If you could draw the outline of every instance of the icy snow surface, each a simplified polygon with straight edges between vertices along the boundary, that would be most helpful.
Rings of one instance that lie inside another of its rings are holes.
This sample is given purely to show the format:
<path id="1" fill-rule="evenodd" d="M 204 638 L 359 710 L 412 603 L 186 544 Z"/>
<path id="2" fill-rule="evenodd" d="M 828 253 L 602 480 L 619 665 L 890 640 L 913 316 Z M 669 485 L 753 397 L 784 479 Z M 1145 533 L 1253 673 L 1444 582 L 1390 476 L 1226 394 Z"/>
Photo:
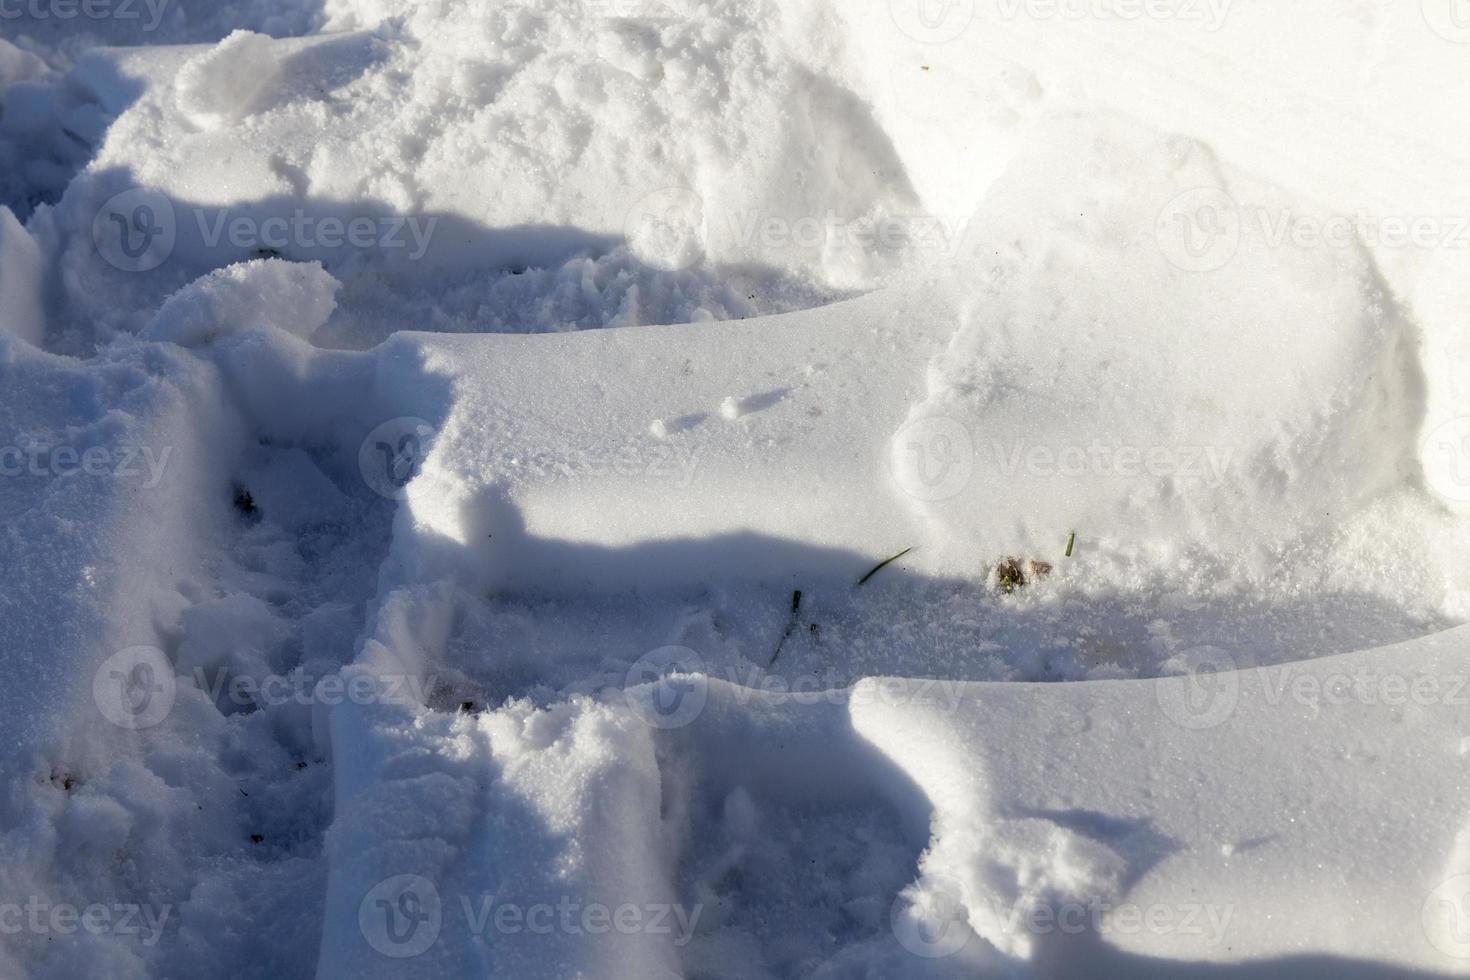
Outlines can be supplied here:
<path id="1" fill-rule="evenodd" d="M 1470 133 L 1470 29 L 1457 0 L 1160 0 L 1153 2 L 730 0 L 117 0 L 0 2 L 0 867 L 0 977 L 1372 977 L 1437 977 L 1470 973 Z"/>

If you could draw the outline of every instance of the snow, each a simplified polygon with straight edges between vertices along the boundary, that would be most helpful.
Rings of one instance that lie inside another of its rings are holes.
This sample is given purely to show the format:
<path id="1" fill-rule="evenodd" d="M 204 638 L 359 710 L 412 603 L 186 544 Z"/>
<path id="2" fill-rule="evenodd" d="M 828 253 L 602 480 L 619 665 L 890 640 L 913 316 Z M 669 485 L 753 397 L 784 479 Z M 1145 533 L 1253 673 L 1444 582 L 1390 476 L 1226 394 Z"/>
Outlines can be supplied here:
<path id="1" fill-rule="evenodd" d="M 284 331 L 307 339 L 326 322 L 335 306 L 335 295 L 340 285 L 316 263 L 290 263 L 273 258 L 231 265 L 202 277 L 166 299 L 151 322 L 141 333 L 143 339 L 168 342 L 191 348 L 209 343 L 231 333 L 257 327 Z"/>
<path id="2" fill-rule="evenodd" d="M 1470 225 L 1461 106 L 1470 36 L 1442 3 L 1049 3 L 583 0 L 241 0 L 201 8 L 151 2 L 78 7 L 48 0 L 0 9 L 0 711 L 0 976 L 996 977 L 1462 975 L 1470 872 L 1466 645 L 1470 619 Z"/>
<path id="3" fill-rule="evenodd" d="M 249 115 L 281 71 L 276 47 L 268 36 L 248 31 L 235 31 L 213 48 L 189 60 L 179 70 L 176 81 L 179 110 L 189 119 L 203 129 L 217 129 Z"/>
<path id="4" fill-rule="evenodd" d="M 45 336 L 45 316 L 42 299 L 42 260 L 38 246 L 8 208 L 0 206 L 0 305 L 7 311 L 3 326 L 7 331 L 33 344 L 39 344 Z"/>

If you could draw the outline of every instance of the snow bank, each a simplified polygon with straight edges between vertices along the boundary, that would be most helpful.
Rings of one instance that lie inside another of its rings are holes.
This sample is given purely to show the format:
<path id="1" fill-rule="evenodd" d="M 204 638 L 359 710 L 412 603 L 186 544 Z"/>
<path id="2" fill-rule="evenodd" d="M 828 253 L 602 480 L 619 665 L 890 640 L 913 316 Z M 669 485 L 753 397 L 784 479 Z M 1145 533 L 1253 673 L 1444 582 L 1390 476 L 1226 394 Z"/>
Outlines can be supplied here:
<path id="1" fill-rule="evenodd" d="M 343 705 L 328 714 L 340 813 L 326 841 L 331 870 L 318 973 L 323 976 L 439 976 L 447 972 L 512 977 L 534 973 L 634 977 L 678 975 L 678 959 L 672 931 L 613 928 L 612 914 L 667 917 L 672 898 L 659 814 L 659 773 L 649 729 L 623 711 L 567 705 L 545 714 L 525 704 L 477 720 L 468 714 L 427 715 L 408 683 L 401 704 Z M 431 689 L 444 639 L 443 597 L 430 590 L 389 596 L 360 666 L 345 673 L 384 682 L 409 678 Z M 540 915 L 565 916 L 568 907 L 579 924 L 586 910 L 606 910 L 607 919 L 571 934 Z"/>
<path id="2" fill-rule="evenodd" d="M 413 341 L 414 354 L 396 361 L 453 393 L 440 405 L 401 413 L 443 420 L 420 479 L 406 490 L 414 521 L 399 554 L 429 580 L 449 573 L 491 589 L 611 589 L 764 578 L 856 577 L 873 562 L 918 544 L 913 561 L 928 574 L 984 579 L 992 560 L 1011 553 L 1057 561 L 1071 530 L 1100 562 L 1085 574 L 1136 588 L 1138 575 L 1189 565 L 1215 581 L 1259 587 L 1288 559 L 1300 571 L 1453 607 L 1464 586 L 1451 558 L 1432 544 L 1442 525 L 1428 508 L 1389 535 L 1344 545 L 1324 536 L 1327 524 L 1374 513 L 1383 500 L 1416 493 L 1425 391 L 1416 329 L 1362 251 L 1331 253 L 1262 239 L 1259 229 L 1240 230 L 1219 269 L 1197 270 L 1160 230 L 1173 199 L 1229 192 L 1264 209 L 1302 207 L 1241 175 L 1225 175 L 1201 146 L 1112 126 L 1108 135 L 1064 119 L 1000 183 L 945 275 L 929 284 L 813 311 L 686 334 L 662 327 L 603 336 Z M 1383 557 L 1390 552 L 1434 567 L 1412 585 Z M 1045 204 L 1040 187 L 1073 189 Z"/>
<path id="3" fill-rule="evenodd" d="M 335 306 L 335 294 L 340 285 L 317 263 L 293 263 L 271 259 L 232 266 L 207 275 L 169 298 L 141 334 L 144 339 L 177 343 L 186 347 L 209 343 L 231 333 L 258 327 L 274 329 L 307 339 L 327 320 Z"/>
<path id="4" fill-rule="evenodd" d="M 730 3 L 691 20 L 589 16 L 584 3 L 563 0 L 554 6 L 414 8 L 382 31 L 274 41 L 241 31 L 212 48 L 92 53 L 90 77 L 110 58 L 130 92 L 130 103 L 56 215 L 63 228 L 87 227 L 112 196 L 136 185 L 167 199 L 179 241 L 165 265 L 143 278 L 120 276 L 95 254 L 75 249 L 64 261 L 77 284 L 95 283 L 122 300 L 108 310 L 81 287 L 69 295 L 75 318 L 135 333 L 141 313 L 169 291 L 266 243 L 204 234 L 221 211 L 258 229 L 272 218 L 377 222 L 370 247 L 332 255 L 327 268 L 348 286 L 342 301 L 357 322 L 338 325 L 336 342 L 364 347 L 432 309 L 429 325 L 441 328 L 525 330 L 738 317 L 812 305 L 888 280 L 905 266 L 922 220 L 887 139 L 855 95 L 817 70 L 833 56 L 812 48 L 802 31 L 815 12 L 754 2 Z M 296 231 L 270 248 L 287 259 L 320 259 L 321 233 Z M 228 188 L 216 179 L 221 166 L 230 168 Z M 388 323 L 387 302 L 401 318 Z"/>
<path id="5" fill-rule="evenodd" d="M 7 683 L 0 690 L 0 706 L 9 724 L 0 767 L 7 777 L 0 808 L 0 890 L 13 901 L 78 907 L 135 903 L 153 916 L 127 936 L 159 938 L 159 907 L 170 888 L 115 875 L 117 863 L 135 861 L 167 881 L 180 872 L 178 840 L 192 836 L 210 840 L 224 828 L 183 798 L 204 792 L 206 777 L 175 753 L 179 741 L 148 742 L 137 731 L 169 697 L 133 697 L 129 685 L 148 677 L 161 685 L 168 626 L 182 579 L 211 544 L 207 503 L 228 491 L 221 461 L 239 434 L 213 395 L 219 381 L 207 366 L 157 349 L 109 352 L 88 365 L 42 353 L 11 338 L 0 338 L 0 467 L 0 531 L 10 583 L 0 598 L 0 646 L 6 650 Z M 75 943 L 52 943 L 53 936 L 28 928 L 7 934 L 2 961 L 13 975 L 62 975 L 98 971 L 119 976 L 146 976 L 149 947 L 126 936 L 85 934 Z M 179 697 L 176 716 L 199 722 L 187 693 Z"/>
<path id="6" fill-rule="evenodd" d="M 739 956 L 777 975 L 822 967 L 835 976 L 866 963 L 889 975 L 1164 976 L 1188 963 L 1244 963 L 1268 971 L 1453 969 L 1462 947 L 1439 900 L 1463 885 L 1465 789 L 1456 774 L 1465 673 L 1456 666 L 1464 630 L 1393 648 L 1239 673 L 1199 658 L 1191 675 L 1157 681 L 1046 686 L 868 679 L 848 690 L 775 695 L 687 673 L 537 712 L 524 703 L 447 715 L 412 706 L 336 709 L 331 734 L 343 757 L 323 972 L 468 969 L 515 976 L 526 954 L 606 975 L 622 975 L 637 954 L 614 942 L 585 945 L 574 931 L 547 949 L 502 918 L 480 916 L 481 936 L 467 910 L 556 904 L 574 909 L 672 901 L 691 928 L 672 949 L 690 972 Z M 395 593 L 365 671 L 410 670 L 423 679 L 444 671 L 446 592 Z M 822 918 L 838 899 L 788 906 L 795 894 L 856 887 L 839 925 Z M 428 909 L 414 929 L 385 933 L 406 891 Z M 540 817 L 530 825 L 503 809 L 508 794 Z M 672 896 L 645 877 L 652 868 L 677 887 Z M 482 818 L 499 830 L 490 842 L 474 829 Z M 519 785 L 543 765 L 556 774 Z M 657 957 L 636 969 L 669 969 Z M 437 799 L 427 810 L 403 801 Z"/>
<path id="7" fill-rule="evenodd" d="M 1463 746 L 1456 718 L 1465 678 L 1458 665 L 1464 630 L 1401 647 L 1253 672 L 1199 674 L 1147 684 L 1101 684 L 1042 689 L 1018 685 L 969 689 L 959 710 L 899 685 L 885 694 L 873 680 L 852 691 L 854 728 L 912 777 L 934 806 L 934 838 L 920 866 L 926 878 L 946 878 L 963 905 L 968 925 L 1001 951 L 1023 956 L 1045 975 L 1151 975 L 1169 961 L 1268 961 L 1331 954 L 1344 970 L 1352 960 L 1439 972 L 1456 970 L 1463 948 L 1439 899 L 1463 879 L 1464 787 L 1454 770 Z M 1120 911 L 1076 931 L 1027 911 L 1071 906 Z M 1134 905 L 1141 918 L 1129 925 L 1120 910 Z M 1415 841 L 1410 859 L 1399 846 L 1407 837 Z"/>
<path id="8" fill-rule="evenodd" d="M 0 331 L 10 333 L 38 346 L 42 343 L 45 333 L 45 319 L 42 290 L 42 259 L 38 246 L 8 208 L 0 204 L 0 312 Z"/>

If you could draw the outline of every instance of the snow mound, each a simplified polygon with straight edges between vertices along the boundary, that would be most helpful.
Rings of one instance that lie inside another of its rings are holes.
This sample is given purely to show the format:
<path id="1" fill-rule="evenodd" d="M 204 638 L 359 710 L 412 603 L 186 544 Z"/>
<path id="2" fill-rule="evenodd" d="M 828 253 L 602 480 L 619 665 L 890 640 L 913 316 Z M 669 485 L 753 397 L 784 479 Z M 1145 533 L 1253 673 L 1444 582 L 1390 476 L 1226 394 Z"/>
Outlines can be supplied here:
<path id="1" fill-rule="evenodd" d="M 264 92 L 270 87 L 280 71 L 276 47 L 266 35 L 240 30 L 232 33 L 210 50 L 191 59 L 181 67 L 176 84 L 178 105 L 185 115 L 202 127 L 210 129 L 237 122 L 252 111 Z"/>
<path id="2" fill-rule="evenodd" d="M 307 339 L 328 319 L 336 305 L 335 296 L 340 284 L 317 263 L 293 263 L 273 258 L 230 266 L 209 274 L 169 297 L 141 335 L 144 339 L 170 342 L 188 347 L 208 344 L 230 334 L 253 328 L 275 329 Z"/>
<path id="3" fill-rule="evenodd" d="M 1286 217 L 1308 207 L 1241 175 L 1224 173 L 1207 148 L 1191 141 L 1141 133 L 1121 121 L 1067 117 L 1041 130 L 973 218 L 955 272 L 961 296 L 960 328 L 928 369 L 927 389 L 891 442 L 894 477 L 929 523 L 926 545 L 964 563 L 976 552 L 1043 554 L 1074 529 L 1145 559 L 1171 562 L 1192 546 L 1263 563 L 1300 537 L 1314 535 L 1413 475 L 1424 394 L 1416 325 L 1405 316 L 1365 250 L 1308 248 L 1272 238 L 1257 215 Z M 1219 225 L 1177 231 L 1198 212 L 1217 215 Z"/>
<path id="4" fill-rule="evenodd" d="M 165 265 L 145 277 L 128 277 L 85 250 L 66 256 L 71 319 L 91 330 L 136 332 L 145 310 L 193 277 L 249 256 L 250 248 L 207 233 L 220 213 L 262 227 L 270 218 L 371 219 L 381 232 L 370 247 L 322 259 L 345 286 L 335 343 L 366 347 L 411 318 L 430 328 L 528 330 L 741 317 L 819 304 L 891 281 L 922 256 L 927 225 L 889 140 L 860 96 L 843 83 L 845 52 L 812 42 L 802 30 L 822 10 L 745 0 L 678 17 L 590 16 L 581 0 L 549 4 L 413 6 L 375 32 L 279 40 L 239 31 L 212 48 L 92 52 L 86 72 L 96 87 L 135 95 L 56 215 L 63 229 L 84 229 L 115 194 L 142 187 L 170 202 L 180 241 Z M 421 247 L 396 249 L 389 243 L 406 220 L 425 230 Z M 303 242 L 294 237 L 275 251 L 287 259 L 321 258 Z M 92 284 L 121 301 L 98 303 Z M 149 79 L 139 93 L 128 79 Z M 228 188 L 217 178 L 229 166 Z"/>

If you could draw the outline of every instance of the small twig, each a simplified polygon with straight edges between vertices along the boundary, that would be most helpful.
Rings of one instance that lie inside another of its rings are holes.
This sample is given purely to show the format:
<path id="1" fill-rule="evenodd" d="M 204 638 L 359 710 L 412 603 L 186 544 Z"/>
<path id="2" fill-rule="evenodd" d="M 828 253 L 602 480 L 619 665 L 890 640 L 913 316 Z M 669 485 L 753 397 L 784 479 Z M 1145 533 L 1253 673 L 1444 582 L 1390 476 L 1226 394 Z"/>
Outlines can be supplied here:
<path id="1" fill-rule="evenodd" d="M 913 551 L 915 547 L 910 547 L 880 562 L 859 579 L 856 585 L 860 587 L 876 575 L 880 571 L 888 565 Z"/>
<path id="2" fill-rule="evenodd" d="M 790 618 L 785 630 L 767 666 L 773 666 L 780 654 L 786 641 L 796 629 L 802 596 L 801 590 L 794 590 L 792 596 Z"/>
<path id="3" fill-rule="evenodd" d="M 1074 531 L 1069 534 L 1065 552 L 1065 556 L 1069 558 L 1072 557 L 1076 538 L 1076 532 Z"/>

